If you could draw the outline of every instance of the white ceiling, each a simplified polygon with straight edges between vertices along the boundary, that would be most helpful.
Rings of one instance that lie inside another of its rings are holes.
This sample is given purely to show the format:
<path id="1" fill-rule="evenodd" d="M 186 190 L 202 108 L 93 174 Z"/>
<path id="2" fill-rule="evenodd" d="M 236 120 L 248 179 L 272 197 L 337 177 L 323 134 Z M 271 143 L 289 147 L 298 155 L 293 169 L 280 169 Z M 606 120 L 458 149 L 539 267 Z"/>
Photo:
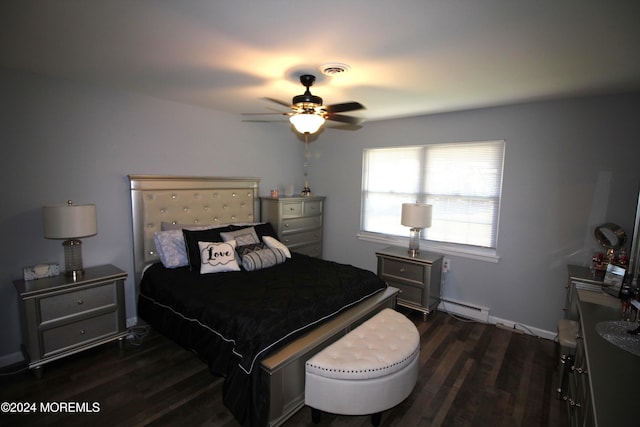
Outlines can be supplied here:
<path id="1" fill-rule="evenodd" d="M 311 92 L 324 98 L 324 105 L 356 100 L 368 107 L 355 115 L 374 120 L 577 95 L 640 89 L 640 1 L 632 0 L 302 0 L 200 0 L 3 0 L 0 5 L 0 67 L 22 70 L 134 92 L 231 113 L 256 112 L 286 109 L 261 99 L 266 96 L 287 101 L 304 91 L 297 76 L 305 71 L 319 76 Z M 352 71 L 331 77 L 321 76 L 319 69 L 322 63 L 347 63 Z"/>

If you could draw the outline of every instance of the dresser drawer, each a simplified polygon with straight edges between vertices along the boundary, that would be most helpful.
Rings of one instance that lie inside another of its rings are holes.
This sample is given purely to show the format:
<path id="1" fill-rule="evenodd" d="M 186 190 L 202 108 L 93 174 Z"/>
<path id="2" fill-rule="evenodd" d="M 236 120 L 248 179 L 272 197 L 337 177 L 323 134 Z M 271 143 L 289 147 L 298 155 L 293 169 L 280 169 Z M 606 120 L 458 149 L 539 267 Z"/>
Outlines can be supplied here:
<path id="1" fill-rule="evenodd" d="M 49 356 L 53 353 L 71 348 L 75 346 L 79 346 L 96 339 L 118 333 L 118 313 L 115 311 L 98 316 L 85 319 L 72 323 L 42 331 L 42 340 L 43 344 L 41 357 Z"/>
<path id="2" fill-rule="evenodd" d="M 285 234 L 292 231 L 308 229 L 314 228 L 321 227 L 322 223 L 322 216 L 316 216 L 314 217 L 306 217 L 287 219 L 283 220 L 282 225 L 282 233 Z"/>
<path id="3" fill-rule="evenodd" d="M 322 234 L 321 230 L 317 230 L 313 231 L 305 232 L 290 234 L 284 234 L 281 240 L 286 246 L 292 246 L 309 243 L 317 242 L 321 242 Z"/>
<path id="4" fill-rule="evenodd" d="M 318 201 L 310 201 L 304 203 L 303 212 L 304 215 L 307 216 L 314 215 L 318 215 L 322 213 L 322 202 Z"/>
<path id="5" fill-rule="evenodd" d="M 381 276 L 393 279 L 402 279 L 422 284 L 424 280 L 424 266 L 416 264 L 385 258 L 382 263 L 382 267 Z"/>
<path id="6" fill-rule="evenodd" d="M 282 208 L 282 218 L 293 217 L 298 217 L 302 215 L 303 209 L 301 202 L 292 202 L 288 203 L 283 203 Z"/>
<path id="7" fill-rule="evenodd" d="M 39 299 L 41 318 L 42 323 L 60 318 L 70 316 L 105 306 L 117 304 L 116 286 L 114 282 L 99 286 L 56 295 Z"/>

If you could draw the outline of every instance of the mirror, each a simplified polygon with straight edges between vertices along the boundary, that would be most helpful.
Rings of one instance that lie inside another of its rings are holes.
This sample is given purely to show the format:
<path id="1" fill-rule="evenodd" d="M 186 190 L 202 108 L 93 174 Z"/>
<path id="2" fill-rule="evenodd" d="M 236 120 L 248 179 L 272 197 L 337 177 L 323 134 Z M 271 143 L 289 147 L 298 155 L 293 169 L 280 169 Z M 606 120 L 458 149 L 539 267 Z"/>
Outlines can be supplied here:
<path id="1" fill-rule="evenodd" d="M 606 223 L 596 227 L 594 231 L 594 236 L 603 248 L 617 250 L 623 247 L 626 242 L 627 238 L 626 234 L 622 228 L 616 224 L 612 223 Z"/>

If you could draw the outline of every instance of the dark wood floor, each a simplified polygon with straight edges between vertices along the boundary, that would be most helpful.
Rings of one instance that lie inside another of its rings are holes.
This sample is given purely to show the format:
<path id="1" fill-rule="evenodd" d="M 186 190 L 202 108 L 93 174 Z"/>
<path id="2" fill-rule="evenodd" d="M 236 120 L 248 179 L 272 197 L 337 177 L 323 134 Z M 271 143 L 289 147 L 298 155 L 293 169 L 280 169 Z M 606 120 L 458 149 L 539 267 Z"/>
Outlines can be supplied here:
<path id="1" fill-rule="evenodd" d="M 458 320 L 438 311 L 425 322 L 417 315 L 407 312 L 422 333 L 419 378 L 414 391 L 406 401 L 383 414 L 381 426 L 567 426 L 565 403 L 555 399 L 554 391 L 557 385 L 556 344 L 552 341 L 515 333 L 487 325 Z M 43 379 L 38 380 L 28 371 L 0 377 L 0 402 L 33 403 L 39 412 L 41 404 L 50 404 L 53 409 L 59 409 L 57 402 L 86 402 L 90 408 L 97 402 L 100 412 L 90 413 L 10 414 L 0 413 L 0 425 L 33 426 L 238 426 L 221 402 L 222 381 L 210 375 L 205 365 L 197 357 L 158 334 L 151 333 L 139 347 L 126 343 L 121 355 L 115 342 L 46 365 Z M 324 415 L 319 426 L 369 426 L 369 417 Z M 309 408 L 303 408 L 286 423 L 285 427 L 312 426 Z"/>

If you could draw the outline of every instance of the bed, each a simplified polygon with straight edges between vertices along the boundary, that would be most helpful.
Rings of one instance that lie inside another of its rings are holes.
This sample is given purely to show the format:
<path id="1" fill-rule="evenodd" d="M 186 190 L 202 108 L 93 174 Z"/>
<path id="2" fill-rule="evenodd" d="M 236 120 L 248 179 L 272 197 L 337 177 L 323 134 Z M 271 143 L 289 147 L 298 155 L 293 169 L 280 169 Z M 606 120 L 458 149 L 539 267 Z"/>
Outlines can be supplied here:
<path id="1" fill-rule="evenodd" d="M 304 363 L 309 358 L 385 307 L 394 307 L 397 290 L 388 286 L 372 273 L 361 269 L 292 252 L 280 244 L 270 224 L 259 222 L 259 178 L 180 177 L 145 175 L 129 175 L 131 198 L 135 276 L 138 316 L 158 331 L 195 353 L 207 364 L 213 374 L 224 377 L 223 398 L 225 404 L 241 424 L 248 426 L 280 425 L 304 405 Z M 161 239 L 179 237 L 186 243 L 186 265 L 182 253 L 176 257 L 168 256 L 167 244 Z"/>

